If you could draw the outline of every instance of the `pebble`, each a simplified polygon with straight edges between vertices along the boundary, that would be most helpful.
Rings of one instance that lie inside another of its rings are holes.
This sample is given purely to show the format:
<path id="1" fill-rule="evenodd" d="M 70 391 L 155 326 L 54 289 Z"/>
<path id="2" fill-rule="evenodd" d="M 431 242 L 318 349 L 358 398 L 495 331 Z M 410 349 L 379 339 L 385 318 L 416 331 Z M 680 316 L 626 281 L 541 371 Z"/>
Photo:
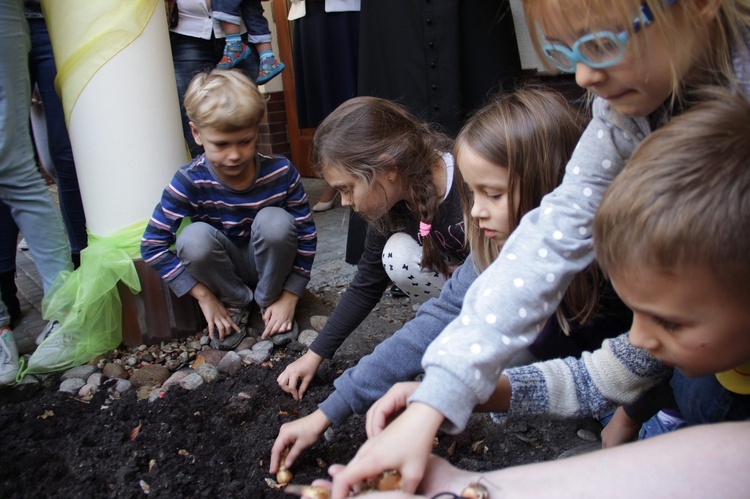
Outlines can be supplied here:
<path id="1" fill-rule="evenodd" d="M 263 350 L 256 351 L 252 351 L 248 354 L 243 357 L 243 361 L 247 364 L 254 365 L 259 365 L 269 360 L 270 358 L 270 352 Z"/>
<path id="2" fill-rule="evenodd" d="M 84 380 L 79 378 L 71 378 L 63 380 L 59 387 L 59 391 L 68 393 L 72 394 L 76 394 L 85 384 Z"/>
<path id="3" fill-rule="evenodd" d="M 195 372 L 201 376 L 205 382 L 211 382 L 215 380 L 219 376 L 220 370 L 216 367 L 208 363 L 204 363 L 195 368 Z M 188 372 L 184 374 L 187 376 Z"/>
<path id="4" fill-rule="evenodd" d="M 75 367 L 64 372 L 60 379 L 65 380 L 77 378 L 84 380 L 94 373 L 98 371 L 97 367 L 94 365 L 84 365 Z"/>
<path id="5" fill-rule="evenodd" d="M 312 343 L 317 337 L 319 333 L 313 329 L 306 329 L 301 332 L 298 339 L 299 342 L 307 347 L 309 347 Z"/>
<path id="6" fill-rule="evenodd" d="M 115 387 L 116 392 L 121 393 L 123 393 L 131 389 L 132 389 L 132 385 L 129 380 L 123 379 L 118 379 L 116 384 Z"/>
<path id="7" fill-rule="evenodd" d="M 96 372 L 92 374 L 87 378 L 86 383 L 88 385 L 100 386 L 102 382 L 103 374 L 99 372 Z"/>
<path id="8" fill-rule="evenodd" d="M 242 367 L 242 358 L 237 353 L 233 351 L 229 351 L 221 360 L 218 365 L 217 368 L 220 373 L 229 375 L 234 374 L 239 371 Z"/>
<path id="9" fill-rule="evenodd" d="M 198 373 L 194 372 L 182 379 L 179 383 L 180 387 L 181 387 L 187 390 L 193 390 L 204 383 L 203 379 Z"/>
<path id="10" fill-rule="evenodd" d="M 595 442 L 599 440 L 599 439 L 592 431 L 584 429 L 579 429 L 577 432 L 577 436 L 583 440 L 590 442 Z"/>
<path id="11" fill-rule="evenodd" d="M 328 316 L 312 316 L 310 319 L 310 324 L 314 330 L 318 332 L 322 331 L 322 330 L 328 319 Z"/>
<path id="12" fill-rule="evenodd" d="M 87 397 L 94 394 L 97 390 L 97 385 L 87 383 L 79 389 L 78 394 L 81 397 Z"/>
<path id="13" fill-rule="evenodd" d="M 146 365 L 136 371 L 131 375 L 130 380 L 134 387 L 138 388 L 149 385 L 152 386 L 160 386 L 172 375 L 166 367 L 159 365 Z"/>
<path id="14" fill-rule="evenodd" d="M 117 363 L 109 363 L 104 365 L 102 372 L 108 378 L 126 379 L 129 378 L 129 374 L 127 370 L 121 365 Z"/>

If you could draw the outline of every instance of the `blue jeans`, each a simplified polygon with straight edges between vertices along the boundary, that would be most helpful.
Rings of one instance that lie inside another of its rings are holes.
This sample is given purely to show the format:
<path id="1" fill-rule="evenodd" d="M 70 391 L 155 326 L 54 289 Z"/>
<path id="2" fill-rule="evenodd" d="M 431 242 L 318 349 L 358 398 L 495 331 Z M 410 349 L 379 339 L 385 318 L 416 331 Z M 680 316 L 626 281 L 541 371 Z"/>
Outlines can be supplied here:
<path id="1" fill-rule="evenodd" d="M 62 220 L 49 191 L 36 165 L 29 126 L 30 80 L 28 65 L 28 55 L 31 47 L 27 23 L 23 15 L 22 1 L 18 0 L 1 0 L 0 5 L 0 63 L 0 163 L 0 198 L 10 209 L 14 220 L 25 236 L 46 291 L 60 271 L 72 269 L 69 251 Z M 6 325 L 10 322 L 6 307 L 0 299 L 0 325 Z"/>
<path id="2" fill-rule="evenodd" d="M 203 148 L 195 143 L 189 125 L 189 121 L 183 105 L 184 96 L 191 80 L 196 74 L 213 69 L 222 57 L 225 43 L 223 39 L 205 39 L 183 35 L 170 31 L 170 43 L 171 47 L 182 121 L 183 132 L 192 158 L 203 152 Z M 259 68 L 258 53 L 251 44 L 252 53 L 235 67 L 244 71 L 254 82 L 257 78 Z"/>
<path id="3" fill-rule="evenodd" d="M 744 421 L 750 419 L 750 395 L 739 395 L 726 390 L 718 381 L 714 375 L 697 378 L 689 378 L 675 371 L 671 381 L 671 386 L 682 417 L 689 426 L 700 424 L 707 424 L 728 421 Z"/>
<path id="4" fill-rule="evenodd" d="M 86 222 L 72 150 L 67 130 L 62 103 L 54 87 L 56 69 L 49 34 L 44 19 L 28 19 L 31 38 L 31 51 L 29 57 L 29 66 L 32 88 L 37 85 L 44 107 L 50 153 L 55 172 L 61 210 L 72 252 L 79 253 L 87 246 Z"/>
<path id="5" fill-rule="evenodd" d="M 214 18 L 220 21 L 225 21 L 234 24 L 239 24 L 240 17 L 244 22 L 247 30 L 248 42 L 254 44 L 271 42 L 271 34 L 267 19 L 264 16 L 264 11 L 260 0 L 213 0 L 211 5 Z"/>

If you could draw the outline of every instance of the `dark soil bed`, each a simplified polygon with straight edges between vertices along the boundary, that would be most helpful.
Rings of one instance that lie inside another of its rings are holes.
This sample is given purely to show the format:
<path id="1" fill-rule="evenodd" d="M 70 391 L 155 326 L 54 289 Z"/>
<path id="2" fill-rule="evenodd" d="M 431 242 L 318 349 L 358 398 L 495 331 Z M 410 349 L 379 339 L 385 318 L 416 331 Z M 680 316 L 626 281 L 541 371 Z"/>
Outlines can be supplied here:
<path id="1" fill-rule="evenodd" d="M 86 498 L 97 497 L 225 497 L 266 498 L 289 497 L 266 482 L 274 477 L 268 473 L 270 450 L 281 424 L 311 413 L 332 390 L 331 381 L 373 347 L 375 342 L 360 338 L 356 344 L 362 346 L 332 361 L 326 361 L 304 399 L 298 403 L 278 388 L 275 379 L 299 354 L 275 356 L 269 367 L 245 366 L 238 374 L 205 384 L 190 392 L 175 387 L 154 403 L 137 399 L 133 389 L 116 401 L 102 389 L 87 403 L 58 391 L 57 375 L 43 378 L 41 383 L 17 386 L 0 392 L 0 498 L 41 497 Z M 582 427 L 598 430 L 591 422 L 535 422 L 498 425 L 486 415 L 476 415 L 465 433 L 457 436 L 441 435 L 435 452 L 463 468 L 480 471 L 557 458 L 560 453 L 584 443 L 575 433 Z M 292 470 L 295 483 L 309 484 L 316 478 L 326 477 L 327 464 L 348 462 L 365 439 L 363 416 L 355 416 L 335 431 L 330 441 L 322 440 L 299 457 Z M 392 314 L 399 307 L 385 301 L 381 310 Z"/>

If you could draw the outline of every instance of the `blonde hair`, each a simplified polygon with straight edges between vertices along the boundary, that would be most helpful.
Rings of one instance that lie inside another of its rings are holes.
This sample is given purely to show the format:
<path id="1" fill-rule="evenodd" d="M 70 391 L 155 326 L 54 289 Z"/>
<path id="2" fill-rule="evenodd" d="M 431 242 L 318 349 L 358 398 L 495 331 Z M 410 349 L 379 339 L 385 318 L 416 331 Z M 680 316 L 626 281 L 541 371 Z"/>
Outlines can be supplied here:
<path id="1" fill-rule="evenodd" d="M 198 128 L 209 127 L 225 132 L 230 132 L 258 126 L 265 113 L 265 100 L 255 84 L 242 72 L 238 70 L 227 70 L 215 69 L 211 71 L 198 74 L 192 79 L 185 94 L 184 105 L 188 117 Z"/>
<path id="2" fill-rule="evenodd" d="M 720 84 L 740 89 L 743 84 L 747 85 L 749 81 L 739 81 L 732 64 L 732 49 L 748 50 L 743 34 L 750 28 L 750 0 L 679 0 L 670 7 L 665 0 L 523 0 L 523 5 L 533 45 L 547 68 L 555 70 L 542 51 L 543 42 L 536 28 L 543 26 L 544 16 L 551 16 L 567 25 L 575 38 L 580 33 L 573 33 L 574 20 L 580 21 L 582 15 L 586 19 L 604 19 L 621 29 L 626 29 L 631 37 L 635 36 L 633 22 L 636 16 L 640 14 L 642 4 L 647 6 L 654 16 L 654 23 L 663 33 L 670 53 L 675 54 L 682 43 L 685 32 L 667 17 L 666 13 L 673 11 L 690 25 L 690 36 L 698 39 L 696 46 L 705 48 L 703 53 L 693 55 L 693 71 L 687 75 L 677 74 L 674 57 L 670 62 L 673 88 L 673 100 L 682 98 L 693 87 L 708 84 Z M 701 13 L 701 8 L 716 9 L 715 22 L 707 23 Z"/>
<path id="3" fill-rule="evenodd" d="M 676 118 L 643 141 L 633 154 L 623 171 L 609 187 L 597 212 L 593 227 L 596 256 L 604 272 L 618 274 L 643 268 L 667 272 L 677 272 L 686 266 L 699 266 L 711 272 L 719 282 L 735 292 L 744 292 L 750 279 L 750 233 L 747 229 L 750 210 L 750 102 L 727 92 L 714 89 L 709 92 L 708 99 Z"/>
<path id="4" fill-rule="evenodd" d="M 454 150 L 457 162 L 461 166 L 461 151 L 468 148 L 488 162 L 509 169 L 508 200 L 510 233 L 516 228 L 525 214 L 538 206 L 545 195 L 555 189 L 562 180 L 566 166 L 585 126 L 585 120 L 571 108 L 561 95 L 552 91 L 526 87 L 511 93 L 497 96 L 470 117 L 457 136 Z M 563 302 L 567 310 L 567 315 L 558 309 L 558 320 L 565 331 L 569 331 L 566 315 L 583 324 L 596 312 L 598 276 L 593 265 L 588 272 L 578 274 L 567 291 Z M 482 273 L 497 257 L 502 246 L 487 238 L 471 216 L 472 194 L 462 180 L 460 190 L 466 230 L 466 238 L 471 250 L 472 261 L 478 274 Z"/>
<path id="5" fill-rule="evenodd" d="M 377 185 L 376 176 L 396 166 L 402 185 L 408 192 L 406 202 L 409 209 L 419 220 L 432 225 L 437 216 L 443 193 L 437 192 L 433 178 L 443 163 L 438 153 L 452 150 L 452 140 L 414 117 L 401 105 L 389 100 L 372 97 L 356 97 L 343 103 L 324 119 L 315 132 L 313 143 L 314 164 L 319 175 L 329 168 L 337 168 L 373 189 Z M 422 267 L 448 275 L 449 271 L 441 250 L 431 237 L 423 238 Z M 370 221 L 372 226 L 382 231 L 399 230 L 398 223 L 387 215 L 381 219 Z"/>

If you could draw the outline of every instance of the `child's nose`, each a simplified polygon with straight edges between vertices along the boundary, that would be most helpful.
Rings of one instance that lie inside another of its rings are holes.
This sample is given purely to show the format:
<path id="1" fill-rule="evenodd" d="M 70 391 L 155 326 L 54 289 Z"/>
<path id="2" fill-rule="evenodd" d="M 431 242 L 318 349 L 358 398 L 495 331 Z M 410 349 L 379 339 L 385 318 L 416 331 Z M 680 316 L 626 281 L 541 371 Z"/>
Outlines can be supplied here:
<path id="1" fill-rule="evenodd" d="M 487 217 L 487 211 L 482 203 L 475 199 L 472 205 L 471 211 L 470 212 L 471 216 L 475 219 L 481 219 Z"/>
<path id="2" fill-rule="evenodd" d="M 658 339 L 651 333 L 649 328 L 644 319 L 634 316 L 633 322 L 630 330 L 629 337 L 630 342 L 634 347 L 649 350 L 653 350 L 657 348 L 659 344 Z"/>
<path id="3" fill-rule="evenodd" d="M 341 202 L 342 206 L 351 206 L 351 198 L 349 194 L 341 193 Z"/>
<path id="4" fill-rule="evenodd" d="M 595 86 L 603 82 L 606 77 L 606 72 L 601 69 L 592 68 L 580 62 L 576 66 L 576 70 L 575 74 L 576 82 L 581 88 L 587 89 L 593 86 Z"/>

